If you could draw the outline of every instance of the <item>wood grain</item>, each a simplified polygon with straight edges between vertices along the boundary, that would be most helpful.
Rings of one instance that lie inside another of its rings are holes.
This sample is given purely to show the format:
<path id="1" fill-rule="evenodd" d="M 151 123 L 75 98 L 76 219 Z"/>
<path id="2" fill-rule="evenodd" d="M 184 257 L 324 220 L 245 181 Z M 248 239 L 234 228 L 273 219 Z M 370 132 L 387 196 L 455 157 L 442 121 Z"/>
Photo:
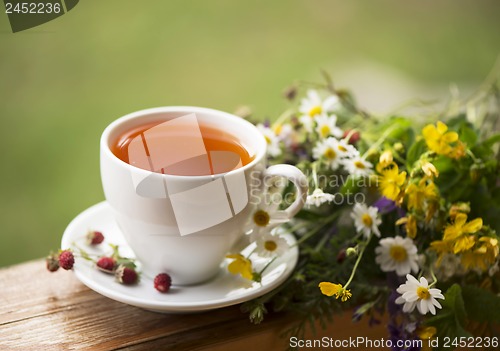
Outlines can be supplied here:
<path id="1" fill-rule="evenodd" d="M 0 351 L 23 350 L 95 350 L 99 351 L 118 350 L 214 350 L 218 351 L 235 350 L 275 350 L 286 349 L 289 341 L 279 337 L 293 319 L 292 316 L 284 314 L 269 314 L 263 323 L 257 326 L 251 324 L 246 315 L 240 311 L 239 306 L 235 306 L 197 314 L 164 314 L 147 311 L 111 300 L 98 294 L 87 288 L 77 280 L 71 272 L 63 271 L 52 273 L 46 271 L 44 260 L 37 260 L 6 268 L 0 269 Z M 336 323 L 315 337 L 327 336 L 338 338 L 360 335 L 375 338 L 386 334 L 384 327 L 369 329 L 364 328 L 361 334 L 359 324 L 354 325 L 350 323 L 350 316 L 346 315 L 336 319 Z"/>

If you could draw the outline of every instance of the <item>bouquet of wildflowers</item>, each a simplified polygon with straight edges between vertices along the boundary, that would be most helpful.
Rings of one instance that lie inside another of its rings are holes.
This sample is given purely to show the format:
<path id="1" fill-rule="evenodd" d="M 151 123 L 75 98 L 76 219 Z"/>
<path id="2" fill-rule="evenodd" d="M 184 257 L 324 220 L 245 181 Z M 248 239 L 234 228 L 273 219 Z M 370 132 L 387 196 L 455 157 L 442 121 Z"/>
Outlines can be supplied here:
<path id="1" fill-rule="evenodd" d="M 309 322 L 326 324 L 336 312 L 349 307 L 353 310 L 353 319 L 368 318 L 375 324 L 384 315 L 392 339 L 421 339 L 437 337 L 497 336 L 500 317 L 499 233 L 500 229 L 500 136 L 499 87 L 496 81 L 486 82 L 479 91 L 466 100 L 454 98 L 438 112 L 405 116 L 399 113 L 378 117 L 358 108 L 354 99 L 348 91 L 335 89 L 328 76 L 325 84 L 300 84 L 285 91 L 292 107 L 274 121 L 258 125 L 268 144 L 269 162 L 294 164 L 308 176 L 310 191 L 306 206 L 291 224 L 286 224 L 284 230 L 296 234 L 300 249 L 300 259 L 293 275 L 278 289 L 243 306 L 254 322 L 260 323 L 267 309 L 295 311 L 304 317 L 290 332 L 300 336 Z M 255 227 L 265 232 L 261 250 L 271 253 L 283 243 L 269 222 L 270 210 L 262 207 L 254 214 Z M 234 255 L 235 260 L 229 269 L 250 279 L 258 278 L 249 259 Z M 287 186 L 276 187 L 280 193 L 291 192 Z"/>

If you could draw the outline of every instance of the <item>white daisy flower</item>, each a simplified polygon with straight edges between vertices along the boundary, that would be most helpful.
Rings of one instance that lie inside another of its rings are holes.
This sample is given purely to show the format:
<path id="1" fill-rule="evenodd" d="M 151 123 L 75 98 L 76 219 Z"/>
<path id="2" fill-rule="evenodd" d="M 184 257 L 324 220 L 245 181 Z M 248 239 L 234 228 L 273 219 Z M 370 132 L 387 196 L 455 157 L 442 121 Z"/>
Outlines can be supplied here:
<path id="1" fill-rule="evenodd" d="M 373 165 L 360 156 L 358 155 L 351 158 L 342 159 L 342 163 L 344 167 L 351 175 L 358 176 L 366 176 L 370 175 L 373 171 Z"/>
<path id="2" fill-rule="evenodd" d="M 257 127 L 264 137 L 266 141 L 267 145 L 267 154 L 273 157 L 279 156 L 282 153 L 280 145 L 280 139 L 272 129 L 263 125 L 264 124 L 258 124 Z"/>
<path id="3" fill-rule="evenodd" d="M 368 207 L 363 203 L 357 203 L 354 207 L 350 217 L 353 218 L 356 229 L 358 233 L 362 233 L 367 239 L 373 231 L 376 236 L 380 237 L 380 232 L 378 227 L 382 222 L 380 218 L 378 218 L 378 209 L 372 206 Z"/>
<path id="4" fill-rule="evenodd" d="M 323 101 L 316 90 L 309 90 L 306 98 L 302 99 L 299 109 L 302 115 L 299 119 L 304 126 L 308 132 L 312 132 L 315 118 L 333 111 L 335 107 L 339 104 L 339 100 L 337 96 L 332 95 L 328 97 Z"/>
<path id="5" fill-rule="evenodd" d="M 279 206 L 282 202 L 282 198 L 280 193 L 274 191 L 272 186 L 258 196 L 252 196 L 250 201 L 254 208 L 252 213 L 244 228 L 244 232 L 247 233 L 251 230 L 252 232 L 252 236 L 256 238 L 262 233 L 270 231 L 279 225 L 288 221 L 289 219 L 284 211 L 279 211 Z"/>
<path id="6" fill-rule="evenodd" d="M 263 257 L 274 257 L 282 255 L 290 247 L 285 239 L 278 235 L 274 235 L 268 232 L 262 234 L 258 237 L 256 241 L 257 249 L 257 254 Z"/>
<path id="7" fill-rule="evenodd" d="M 341 138 L 343 134 L 342 130 L 336 126 L 337 120 L 337 116 L 335 115 L 328 116 L 324 115 L 321 115 L 315 119 L 317 123 L 316 131 L 321 138 L 326 138 L 330 136 L 333 136 L 337 138 Z"/>
<path id="8" fill-rule="evenodd" d="M 322 189 L 318 188 L 314 190 L 312 194 L 307 196 L 306 205 L 309 206 L 315 205 L 313 206 L 319 207 L 324 203 L 333 201 L 336 197 L 332 194 L 328 193 L 324 193 Z"/>
<path id="9" fill-rule="evenodd" d="M 390 237 L 379 240 L 379 246 L 374 250 L 377 254 L 375 260 L 380 266 L 382 271 L 387 272 L 395 271 L 398 276 L 403 276 L 411 272 L 417 273 L 419 269 L 418 261 L 419 259 L 417 252 L 417 248 L 414 244 L 412 239 L 408 238 L 404 238 L 400 236 L 397 236 L 393 238 Z"/>
<path id="10" fill-rule="evenodd" d="M 318 141 L 313 150 L 313 155 L 314 159 L 323 159 L 328 166 L 333 170 L 338 169 L 341 163 L 342 157 L 341 159 L 341 154 L 338 150 L 338 140 L 332 137 L 328 138 L 323 140 Z"/>
<path id="11" fill-rule="evenodd" d="M 435 299 L 444 299 L 440 289 L 433 288 L 429 288 L 428 282 L 426 278 L 422 277 L 418 280 L 410 274 L 406 275 L 407 280 L 405 284 L 401 284 L 397 290 L 397 292 L 402 295 L 394 301 L 398 304 L 403 304 L 403 312 L 409 313 L 413 311 L 416 306 L 420 313 L 424 315 L 428 312 L 434 315 L 436 314 L 436 308 L 442 308 L 441 304 Z"/>
<path id="12" fill-rule="evenodd" d="M 290 124 L 275 123 L 271 127 L 281 142 L 287 147 L 291 146 L 293 143 L 297 141 L 297 134 L 296 132 Z"/>
<path id="13" fill-rule="evenodd" d="M 354 146 L 349 144 L 346 139 L 341 139 L 340 141 L 339 139 L 337 146 L 337 150 L 340 154 L 342 158 L 353 158 L 359 156 L 359 152 Z"/>

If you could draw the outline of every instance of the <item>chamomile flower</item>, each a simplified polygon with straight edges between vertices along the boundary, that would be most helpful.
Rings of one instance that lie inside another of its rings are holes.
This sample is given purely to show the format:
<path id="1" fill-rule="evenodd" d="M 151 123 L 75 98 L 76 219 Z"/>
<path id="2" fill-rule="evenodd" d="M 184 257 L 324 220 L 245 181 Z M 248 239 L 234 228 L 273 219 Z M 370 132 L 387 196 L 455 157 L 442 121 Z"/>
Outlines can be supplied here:
<path id="1" fill-rule="evenodd" d="M 290 124 L 276 123 L 271 126 L 271 128 L 279 139 L 284 141 L 290 138 L 294 132 L 293 128 Z"/>
<path id="2" fill-rule="evenodd" d="M 353 145 L 349 144 L 347 140 L 345 138 L 338 140 L 336 147 L 336 149 L 342 158 L 352 158 L 358 156 L 359 156 L 359 152 Z"/>
<path id="3" fill-rule="evenodd" d="M 248 221 L 244 227 L 244 232 L 248 233 L 251 229 L 253 238 L 258 238 L 262 233 L 269 232 L 277 226 L 288 221 L 289 219 L 284 211 L 279 211 L 279 206 L 281 202 L 281 196 L 274 196 L 279 193 L 272 193 L 268 190 L 258 196 L 252 197 L 251 203 L 256 206 L 255 207 Z"/>
<path id="4" fill-rule="evenodd" d="M 368 238 L 372 232 L 373 233 L 380 238 L 380 234 L 378 227 L 382 222 L 378 215 L 378 209 L 375 207 L 367 207 L 366 204 L 361 203 L 357 203 L 354 207 L 350 217 L 353 218 L 356 229 L 358 233 L 363 233 L 364 236 Z"/>
<path id="5" fill-rule="evenodd" d="M 322 140 L 318 141 L 313 150 L 313 155 L 314 159 L 321 159 L 333 170 L 338 169 L 341 163 L 342 158 L 341 157 L 341 153 L 338 149 L 338 140 L 332 137 Z"/>
<path id="6" fill-rule="evenodd" d="M 274 234 L 274 235 L 269 232 L 260 235 L 256 242 L 257 248 L 257 252 L 260 256 L 267 257 L 274 257 L 282 255 L 288 248 L 289 246 L 286 240 L 282 237 L 278 235 Z"/>
<path id="7" fill-rule="evenodd" d="M 327 115 L 328 112 L 332 112 L 339 103 L 338 97 L 333 95 L 328 97 L 323 101 L 316 90 L 309 90 L 306 98 L 302 99 L 299 109 L 302 115 L 299 119 L 300 121 L 308 132 L 312 132 L 314 125 L 314 119 L 322 115 Z"/>
<path id="8" fill-rule="evenodd" d="M 264 137 L 266 141 L 267 145 L 267 152 L 269 156 L 276 157 L 278 156 L 282 153 L 280 145 L 280 139 L 273 129 L 267 127 L 262 124 L 258 124 L 257 127 Z"/>
<path id="9" fill-rule="evenodd" d="M 381 239 L 379 242 L 379 246 L 375 249 L 377 255 L 375 259 L 376 263 L 379 264 L 382 271 L 387 272 L 395 271 L 398 276 L 403 276 L 411 272 L 417 273 L 419 269 L 418 260 L 417 248 L 414 244 L 412 239 L 408 238 L 404 238 L 399 236 Z"/>
<path id="10" fill-rule="evenodd" d="M 358 176 L 366 176 L 370 175 L 373 171 L 373 165 L 367 161 L 359 155 L 357 155 L 351 158 L 342 159 L 342 163 L 344 167 L 351 175 Z"/>
<path id="11" fill-rule="evenodd" d="M 336 126 L 337 120 L 337 116 L 333 115 L 329 116 L 325 115 L 321 115 L 316 118 L 317 125 L 315 130 L 321 138 L 326 138 L 330 136 L 333 136 L 340 139 L 343 135 L 343 131 Z"/>
<path id="12" fill-rule="evenodd" d="M 324 203 L 333 201 L 336 197 L 332 194 L 323 192 L 323 190 L 319 188 L 318 188 L 314 190 L 312 194 L 307 196 L 306 205 L 309 206 L 315 205 L 313 206 L 319 207 Z"/>
<path id="13" fill-rule="evenodd" d="M 436 299 L 444 299 L 440 289 L 430 288 L 426 278 L 422 277 L 418 280 L 410 274 L 406 275 L 407 280 L 405 283 L 400 285 L 396 291 L 402 295 L 394 301 L 398 304 L 403 304 L 403 312 L 410 313 L 417 307 L 418 310 L 423 316 L 429 312 L 434 315 L 436 314 L 436 308 L 442 308 L 441 304 Z"/>

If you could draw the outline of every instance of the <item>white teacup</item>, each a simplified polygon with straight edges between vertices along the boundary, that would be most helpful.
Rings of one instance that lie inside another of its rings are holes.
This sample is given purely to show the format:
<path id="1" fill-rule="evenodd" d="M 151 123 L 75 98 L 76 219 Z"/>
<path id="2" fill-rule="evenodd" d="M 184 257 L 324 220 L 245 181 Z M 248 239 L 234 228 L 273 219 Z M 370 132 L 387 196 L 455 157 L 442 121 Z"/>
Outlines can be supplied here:
<path id="1" fill-rule="evenodd" d="M 276 212 L 271 221 L 283 223 L 290 219 L 303 207 L 307 194 L 307 179 L 300 170 L 290 165 L 275 165 L 266 169 L 266 140 L 255 126 L 243 119 L 227 113 L 211 109 L 195 107 L 161 107 L 131 113 L 111 123 L 103 132 L 100 143 L 101 175 L 105 196 L 113 211 L 116 220 L 127 242 L 141 262 L 143 270 L 152 276 L 162 272 L 169 273 L 174 284 L 184 285 L 200 283 L 216 275 L 225 256 L 236 244 L 247 238 L 244 228 L 252 218 L 258 204 L 253 200 L 263 193 L 265 180 L 277 176 L 290 180 L 298 189 L 294 202 L 285 210 Z M 139 126 L 156 121 L 173 122 L 184 117 L 195 118 L 199 122 L 235 136 L 253 155 L 253 160 L 249 163 L 226 173 L 202 176 L 184 176 L 163 174 L 142 169 L 126 163 L 113 154 L 111 147 L 118 137 Z"/>

